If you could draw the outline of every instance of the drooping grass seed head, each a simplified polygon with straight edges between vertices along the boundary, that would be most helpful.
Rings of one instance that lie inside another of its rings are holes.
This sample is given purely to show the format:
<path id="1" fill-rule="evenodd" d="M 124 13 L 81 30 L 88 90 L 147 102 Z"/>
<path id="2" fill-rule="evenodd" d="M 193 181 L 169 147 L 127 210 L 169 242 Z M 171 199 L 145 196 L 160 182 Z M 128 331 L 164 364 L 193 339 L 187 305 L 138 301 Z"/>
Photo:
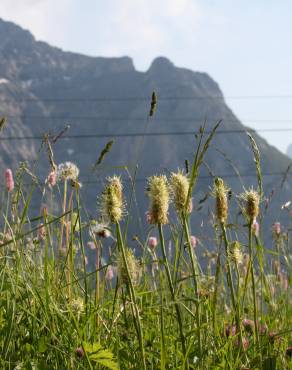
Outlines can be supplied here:
<path id="1" fill-rule="evenodd" d="M 108 222 L 113 223 L 119 222 L 122 218 L 124 213 L 123 192 L 123 187 L 119 176 L 114 176 L 107 179 L 107 183 L 101 196 L 100 207 L 101 205 L 101 212 L 102 218 Z"/>
<path id="2" fill-rule="evenodd" d="M 166 177 L 163 175 L 159 176 L 153 176 L 148 179 L 148 187 L 147 192 L 150 202 L 149 210 L 148 214 L 151 215 L 148 221 L 152 224 L 168 224 L 168 218 L 169 202 L 170 200 L 168 184 Z"/>
<path id="3" fill-rule="evenodd" d="M 187 206 L 186 208 L 187 197 L 188 199 L 189 183 L 189 178 L 185 175 L 184 175 L 182 171 L 178 171 L 177 173 L 172 173 L 171 176 L 170 181 L 170 185 L 171 195 L 174 202 L 175 207 L 178 213 L 180 214 L 185 211 L 189 214 L 192 210 L 192 202 L 191 198 L 188 202 Z"/>
<path id="4" fill-rule="evenodd" d="M 229 190 L 222 179 L 220 178 L 216 178 L 214 182 L 213 192 L 212 193 L 215 198 L 216 202 L 216 214 L 217 218 L 220 223 L 225 223 L 227 219 L 228 215 L 228 198 L 227 193 L 228 195 Z"/>
<path id="5" fill-rule="evenodd" d="M 245 191 L 240 197 L 245 203 L 244 210 L 243 208 L 244 213 L 251 224 L 252 225 L 255 223 L 258 216 L 259 212 L 260 197 L 258 192 L 252 189 Z"/>

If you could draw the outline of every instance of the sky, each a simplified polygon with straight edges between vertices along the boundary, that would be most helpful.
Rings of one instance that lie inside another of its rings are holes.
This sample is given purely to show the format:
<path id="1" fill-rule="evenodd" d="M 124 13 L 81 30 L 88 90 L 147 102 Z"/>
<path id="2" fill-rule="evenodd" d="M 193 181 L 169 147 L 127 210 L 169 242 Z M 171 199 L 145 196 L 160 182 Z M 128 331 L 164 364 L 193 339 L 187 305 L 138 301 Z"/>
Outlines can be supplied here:
<path id="1" fill-rule="evenodd" d="M 13 21 L 32 32 L 36 38 L 67 50 L 97 56 L 132 56 L 136 68 L 142 71 L 147 70 L 155 57 L 164 56 L 170 59 L 175 65 L 189 68 L 193 70 L 206 72 L 217 81 L 225 96 L 228 104 L 241 121 L 250 127 L 257 129 L 268 142 L 284 152 L 292 141 L 292 132 L 282 131 L 292 128 L 292 0 L 287 0 L 122 0 L 0 0 L 0 18 Z M 281 131 L 264 131 L 276 129 Z"/>

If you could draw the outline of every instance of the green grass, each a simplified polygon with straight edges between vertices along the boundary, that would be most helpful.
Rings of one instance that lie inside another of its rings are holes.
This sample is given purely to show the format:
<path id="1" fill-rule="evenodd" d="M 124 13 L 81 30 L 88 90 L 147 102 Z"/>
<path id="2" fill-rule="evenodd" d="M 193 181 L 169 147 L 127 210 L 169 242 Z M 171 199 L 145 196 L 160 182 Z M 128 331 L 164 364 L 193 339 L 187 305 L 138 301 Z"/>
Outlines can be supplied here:
<path id="1" fill-rule="evenodd" d="M 27 192 L 23 187 L 22 175 L 16 176 L 15 188 L 10 192 L 6 191 L 2 211 L 2 229 L 0 245 L 0 369 L 11 369 L 292 369 L 292 362 L 289 356 L 289 345 L 292 345 L 291 260 L 288 233 L 273 234 L 273 250 L 267 250 L 253 230 L 252 220 L 241 218 L 242 224 L 235 225 L 230 214 L 219 219 L 215 203 L 211 220 L 214 236 L 213 253 L 207 253 L 208 259 L 205 270 L 199 265 L 196 248 L 203 248 L 202 240 L 194 249 L 191 238 L 194 233 L 188 210 L 189 203 L 196 191 L 195 186 L 203 159 L 215 133 L 218 124 L 206 139 L 202 129 L 188 178 L 189 187 L 186 193 L 185 203 L 170 224 L 155 222 L 147 227 L 147 235 L 159 235 L 158 246 L 150 248 L 147 240 L 135 239 L 142 255 L 138 261 L 129 249 L 127 232 L 128 220 L 126 216 L 112 216 L 105 234 L 98 232 L 86 215 L 80 196 L 83 190 L 77 183 L 63 180 L 50 189 L 45 185 L 52 198 L 60 199 L 58 215 L 50 204 L 35 218 L 29 218 L 31 203 L 34 198 L 34 188 Z M 100 256 L 110 230 L 112 246 L 108 263 L 118 271 L 118 277 L 111 280 L 105 278 L 108 265 L 102 265 Z M 255 141 L 250 138 L 258 175 L 259 195 L 262 199 L 262 188 L 259 153 Z M 95 248 L 96 269 L 89 269 L 87 262 L 87 241 L 89 237 Z M 107 201 L 115 202 L 116 193 L 105 192 Z M 172 246 L 172 257 L 168 255 L 167 246 L 170 241 Z M 240 200 L 239 209 L 245 206 Z"/>

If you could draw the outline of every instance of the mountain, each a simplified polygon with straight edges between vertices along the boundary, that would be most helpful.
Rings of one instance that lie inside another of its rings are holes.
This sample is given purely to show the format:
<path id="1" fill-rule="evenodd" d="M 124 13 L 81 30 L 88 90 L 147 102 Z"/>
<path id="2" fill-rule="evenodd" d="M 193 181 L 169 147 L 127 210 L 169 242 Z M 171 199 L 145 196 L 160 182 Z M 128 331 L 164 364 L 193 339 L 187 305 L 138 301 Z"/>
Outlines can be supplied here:
<path id="1" fill-rule="evenodd" d="M 32 140 L 30 136 L 40 136 L 46 133 L 58 134 L 68 123 L 71 127 L 53 147 L 56 164 L 68 160 L 76 163 L 80 167 L 83 183 L 83 197 L 91 215 L 96 217 L 96 200 L 103 177 L 118 171 L 127 179 L 127 172 L 118 166 L 128 166 L 131 171 L 138 161 L 137 201 L 139 213 L 142 219 L 148 205 L 145 196 L 145 177 L 152 174 L 184 167 L 185 159 L 191 160 L 196 146 L 195 135 L 181 133 L 197 132 L 206 120 L 206 131 L 210 130 L 218 120 L 223 120 L 206 158 L 207 166 L 203 166 L 194 199 L 196 207 L 201 209 L 194 219 L 195 232 L 203 238 L 205 234 L 202 222 L 208 223 L 210 202 L 206 202 L 199 206 L 199 202 L 208 192 L 213 181 L 210 173 L 224 177 L 235 192 L 242 191 L 243 186 L 256 186 L 255 167 L 248 137 L 244 132 L 246 129 L 227 105 L 218 84 L 207 74 L 178 67 L 164 57 L 157 57 L 146 72 L 137 71 L 129 57 L 113 58 L 92 57 L 64 51 L 37 40 L 30 33 L 12 23 L 0 19 L 0 115 L 9 117 L 7 127 L 2 136 L 19 138 L 16 140 L 1 140 L 1 167 L 10 166 L 15 170 L 20 160 L 34 161 L 38 158 L 37 172 L 43 181 L 49 170 L 49 164 L 46 152 L 38 153 L 42 140 Z M 262 169 L 266 196 L 270 198 L 266 219 L 266 231 L 274 220 L 281 220 L 285 223 L 286 215 L 281 213 L 281 205 L 291 198 L 292 190 L 290 178 L 281 186 L 282 174 L 292 161 L 255 133 L 255 139 L 261 151 Z M 112 137 L 115 141 L 113 147 L 99 171 L 92 172 L 92 167 L 104 146 Z M 155 117 L 148 119 L 152 90 L 157 92 L 158 101 Z M 242 184 L 238 178 L 235 168 L 242 174 Z M 235 208 L 237 198 L 233 197 L 233 204 Z M 147 136 L 134 136 L 139 133 Z M 160 135 L 167 132 L 172 135 Z"/>
<path id="2" fill-rule="evenodd" d="M 287 149 L 287 156 L 290 158 L 292 158 L 292 144 L 290 144 Z"/>

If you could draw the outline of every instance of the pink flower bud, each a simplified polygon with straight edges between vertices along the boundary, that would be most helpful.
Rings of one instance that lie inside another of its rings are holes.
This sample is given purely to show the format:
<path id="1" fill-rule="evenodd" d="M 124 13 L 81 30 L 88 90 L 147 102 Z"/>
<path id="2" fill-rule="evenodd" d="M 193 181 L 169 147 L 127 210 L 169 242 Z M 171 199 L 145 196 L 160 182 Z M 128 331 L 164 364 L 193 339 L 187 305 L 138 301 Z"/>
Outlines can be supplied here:
<path id="1" fill-rule="evenodd" d="M 197 245 L 197 243 L 198 241 L 196 237 L 192 235 L 190 238 L 191 245 L 194 249 Z"/>
<path id="2" fill-rule="evenodd" d="M 146 220 L 148 224 L 152 224 L 153 222 L 153 218 L 152 214 L 148 211 L 147 213 L 146 211 Z"/>
<path id="3" fill-rule="evenodd" d="M 14 182 L 13 175 L 11 169 L 6 169 L 5 173 L 6 187 L 8 192 L 11 192 L 14 188 Z"/>
<path id="4" fill-rule="evenodd" d="M 45 226 L 41 223 L 38 230 L 38 239 L 40 240 L 44 240 L 46 237 L 46 230 Z"/>
<path id="5" fill-rule="evenodd" d="M 106 274 L 105 276 L 106 280 L 110 281 L 114 278 L 114 274 L 113 269 L 111 265 L 110 264 L 107 268 Z"/>
<path id="6" fill-rule="evenodd" d="M 260 236 L 259 235 L 259 225 L 257 221 L 254 221 L 252 225 L 252 229 L 256 237 Z"/>
<path id="7" fill-rule="evenodd" d="M 94 250 L 96 249 L 95 243 L 91 241 L 90 240 L 87 244 L 87 246 L 89 249 Z"/>
<path id="8" fill-rule="evenodd" d="M 148 242 L 148 244 L 151 249 L 155 249 L 156 245 L 157 247 L 158 242 L 156 237 L 149 237 Z"/>
<path id="9" fill-rule="evenodd" d="M 84 351 L 82 347 L 78 347 L 77 349 L 76 347 L 75 353 L 77 357 L 82 358 L 84 357 Z"/>
<path id="10" fill-rule="evenodd" d="M 56 173 L 55 171 L 51 171 L 48 176 L 47 181 L 50 187 L 54 187 L 56 184 L 57 178 Z"/>

